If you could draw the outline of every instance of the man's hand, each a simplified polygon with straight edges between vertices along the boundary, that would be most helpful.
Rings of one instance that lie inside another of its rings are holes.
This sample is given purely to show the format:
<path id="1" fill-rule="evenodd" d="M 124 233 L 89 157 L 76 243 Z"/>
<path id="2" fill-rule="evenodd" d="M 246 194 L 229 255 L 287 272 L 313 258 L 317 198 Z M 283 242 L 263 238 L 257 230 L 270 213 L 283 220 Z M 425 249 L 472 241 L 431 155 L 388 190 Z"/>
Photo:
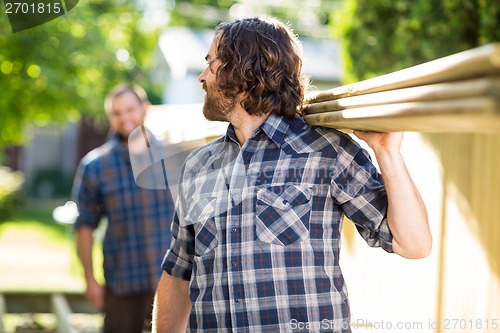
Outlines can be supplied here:
<path id="1" fill-rule="evenodd" d="M 383 133 L 375 132 L 371 132 L 359 131 L 357 130 L 352 133 L 360 139 L 364 141 L 376 152 L 383 150 L 389 152 L 399 152 L 403 136 L 402 132 Z"/>
<path id="2" fill-rule="evenodd" d="M 95 280 L 93 272 L 92 252 L 93 238 L 93 228 L 84 225 L 77 230 L 77 252 L 83 267 L 87 288 L 86 286 L 85 296 L 90 303 L 100 311 L 102 311 L 104 306 L 104 300 L 105 294 L 104 287 L 102 286 Z"/>
<path id="3" fill-rule="evenodd" d="M 400 151 L 403 133 L 386 133 L 354 131 L 355 136 L 367 143 L 374 152 L 381 171 L 388 198 L 387 222 L 393 235 L 392 247 L 394 252 L 406 258 L 422 258 L 428 256 L 432 247 L 432 237 L 429 229 L 427 211 L 419 192 L 409 174 Z"/>
<path id="4" fill-rule="evenodd" d="M 105 291 L 103 286 L 98 283 L 95 279 L 89 279 L 87 282 L 87 287 L 85 293 L 85 295 L 87 299 L 97 310 L 102 311 L 104 306 L 105 295 Z"/>

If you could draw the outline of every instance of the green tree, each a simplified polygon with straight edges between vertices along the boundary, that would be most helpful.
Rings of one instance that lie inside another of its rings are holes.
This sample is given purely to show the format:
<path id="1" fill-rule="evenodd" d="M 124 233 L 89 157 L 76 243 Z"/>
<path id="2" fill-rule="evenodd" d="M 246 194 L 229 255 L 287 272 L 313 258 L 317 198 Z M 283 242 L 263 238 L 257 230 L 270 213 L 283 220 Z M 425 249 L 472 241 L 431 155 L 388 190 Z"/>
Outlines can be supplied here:
<path id="1" fill-rule="evenodd" d="M 153 32 L 146 33 L 141 30 L 141 11 L 134 7 L 123 2 L 109 1 L 82 2 L 64 16 L 34 28 L 13 34 L 5 21 L 0 27 L 0 147 L 6 144 L 20 141 L 23 137 L 23 127 L 28 121 L 40 125 L 55 121 L 62 123 L 66 121 L 76 121 L 82 113 L 102 115 L 104 96 L 111 86 L 122 81 L 133 81 L 152 89 L 146 76 L 157 33 Z"/>
<path id="2" fill-rule="evenodd" d="M 388 0 L 345 0 L 343 10 L 332 15 L 331 24 L 335 33 L 343 42 L 343 56 L 346 68 L 346 82 L 352 82 L 387 73 L 435 59 L 494 41 L 500 41 L 500 2 L 496 0 Z"/>
<path id="3" fill-rule="evenodd" d="M 266 15 L 273 16 L 290 23 L 296 33 L 302 36 L 316 37 L 322 38 L 326 37 L 329 17 L 328 13 L 337 9 L 343 0 L 278 0 L 266 2 L 267 1 L 243 0 L 176 0 L 173 5 L 170 14 L 171 18 L 170 25 L 185 26 L 193 28 L 206 28 L 210 29 L 222 21 L 231 20 L 238 17 L 244 17 Z"/>
<path id="4" fill-rule="evenodd" d="M 170 12 L 170 26 L 183 26 L 200 29 L 211 29 L 220 22 L 228 19 L 229 15 L 229 11 L 232 6 L 237 3 L 237 0 L 175 0 Z"/>

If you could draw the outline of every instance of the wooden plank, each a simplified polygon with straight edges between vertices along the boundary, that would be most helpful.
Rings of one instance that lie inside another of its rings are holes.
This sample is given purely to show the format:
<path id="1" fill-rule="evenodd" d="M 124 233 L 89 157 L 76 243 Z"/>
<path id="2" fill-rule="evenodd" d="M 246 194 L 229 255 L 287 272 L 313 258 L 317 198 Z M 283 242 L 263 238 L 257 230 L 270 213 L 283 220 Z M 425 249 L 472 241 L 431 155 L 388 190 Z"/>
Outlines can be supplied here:
<path id="1" fill-rule="evenodd" d="M 57 329 L 58 333 L 78 333 L 78 330 L 73 327 L 69 319 L 72 312 L 70 307 L 64 295 L 58 293 L 56 294 L 52 294 L 51 299 L 52 311 L 55 315 L 57 319 L 58 323 Z"/>
<path id="2" fill-rule="evenodd" d="M 344 98 L 305 105 L 303 108 L 304 114 L 309 114 L 333 111 L 338 111 L 347 109 L 378 105 L 399 103 L 431 101 L 480 96 L 491 96 L 500 97 L 500 77 L 486 77 L 477 79 L 447 83 L 443 83 L 400 89 Z"/>
<path id="3" fill-rule="evenodd" d="M 6 304 L 4 296 L 1 292 L 0 294 L 0 332 L 6 332 L 6 330 L 4 322 L 4 316 L 6 313 Z"/>
<path id="4" fill-rule="evenodd" d="M 492 43 L 476 48 L 458 53 L 445 57 L 374 78 L 343 86 L 324 91 L 316 92 L 308 94 L 305 99 L 305 104 L 309 104 L 329 100 L 352 96 L 424 85 L 468 79 L 500 73 L 500 43 Z"/>
<path id="5" fill-rule="evenodd" d="M 459 98 L 451 100 L 420 102 L 400 103 L 348 109 L 341 111 L 336 111 L 305 115 L 305 120 L 308 124 L 335 128 L 347 131 L 354 129 L 360 130 L 384 132 L 405 131 L 434 132 L 475 132 L 479 129 L 485 132 L 500 133 L 500 116 L 498 112 L 500 108 L 500 103 L 497 98 L 489 97 L 472 97 L 468 98 Z"/>
<path id="6" fill-rule="evenodd" d="M 48 291 L 4 291 L 3 294 L 5 301 L 7 313 L 52 313 L 51 302 L 51 296 L 56 292 Z M 64 295 L 74 313 L 85 313 L 94 314 L 98 312 L 87 302 L 82 292 L 57 292 Z"/>

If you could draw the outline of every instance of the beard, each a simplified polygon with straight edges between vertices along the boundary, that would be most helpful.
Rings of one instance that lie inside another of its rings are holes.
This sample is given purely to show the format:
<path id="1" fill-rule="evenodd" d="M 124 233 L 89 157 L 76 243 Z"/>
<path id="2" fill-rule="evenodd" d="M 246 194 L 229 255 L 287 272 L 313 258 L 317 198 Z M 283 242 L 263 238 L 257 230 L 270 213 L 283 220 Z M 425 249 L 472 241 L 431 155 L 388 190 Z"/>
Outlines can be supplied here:
<path id="1" fill-rule="evenodd" d="M 125 134 L 120 132 L 116 132 L 115 134 L 121 142 L 127 142 L 128 140 L 129 134 Z"/>
<path id="2" fill-rule="evenodd" d="M 234 99 L 226 97 L 220 92 L 213 89 L 209 89 L 204 82 L 203 88 L 206 92 L 203 108 L 203 114 L 207 120 L 214 121 L 229 121 L 229 117 L 233 111 L 236 102 Z"/>

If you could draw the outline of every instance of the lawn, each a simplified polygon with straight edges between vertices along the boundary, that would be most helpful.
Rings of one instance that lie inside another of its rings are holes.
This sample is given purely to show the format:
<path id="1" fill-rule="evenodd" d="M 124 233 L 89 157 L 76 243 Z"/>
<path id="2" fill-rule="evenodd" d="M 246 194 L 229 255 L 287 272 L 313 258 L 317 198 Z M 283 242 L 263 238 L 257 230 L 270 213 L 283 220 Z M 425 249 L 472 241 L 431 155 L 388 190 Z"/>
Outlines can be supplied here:
<path id="1" fill-rule="evenodd" d="M 27 200 L 7 218 L 0 220 L 0 291 L 83 291 L 85 286 L 81 267 L 77 258 L 73 231 L 71 225 L 60 224 L 53 219 L 52 212 L 54 208 L 64 204 L 65 200 Z M 37 314 L 35 315 L 7 315 L 3 318 L 7 332 L 33 332 L 34 328 L 46 328 L 39 331 L 48 332 L 53 332 L 57 325 L 54 316 L 47 314 Z M 76 314 L 71 316 L 73 324 L 82 332 L 96 332 L 103 319 L 98 316 Z M 95 234 L 97 239 L 94 248 L 94 259 L 98 281 L 103 281 L 102 272 L 102 258 L 101 249 L 102 229 Z"/>
<path id="2" fill-rule="evenodd" d="M 32 290 L 77 291 L 84 291 L 84 282 L 82 278 L 82 271 L 76 255 L 74 236 L 71 225 L 64 225 L 55 221 L 52 216 L 52 212 L 55 207 L 64 204 L 64 200 L 27 200 L 8 218 L 0 221 L 0 290 L 19 290 L 23 291 Z M 102 259 L 100 243 L 98 240 L 94 250 L 94 258 L 98 279 L 102 280 L 102 271 L 101 267 Z"/>

